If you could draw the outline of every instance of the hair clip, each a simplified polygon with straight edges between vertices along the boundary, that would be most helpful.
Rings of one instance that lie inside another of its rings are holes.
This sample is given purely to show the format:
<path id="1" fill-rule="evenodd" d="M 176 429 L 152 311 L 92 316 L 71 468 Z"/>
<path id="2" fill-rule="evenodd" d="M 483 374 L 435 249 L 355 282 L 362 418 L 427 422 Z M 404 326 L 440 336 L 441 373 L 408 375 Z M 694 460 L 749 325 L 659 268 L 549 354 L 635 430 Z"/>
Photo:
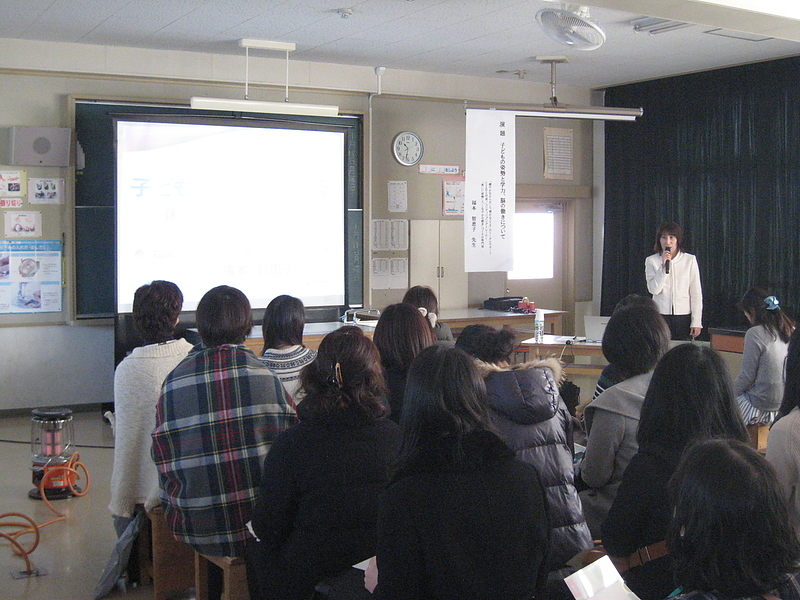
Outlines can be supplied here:
<path id="1" fill-rule="evenodd" d="M 331 369 L 330 374 L 326 377 L 326 382 L 331 385 L 339 385 L 336 370 L 338 366 L 337 362 L 336 365 Z"/>
<path id="2" fill-rule="evenodd" d="M 775 310 L 779 308 L 779 300 L 774 296 L 769 296 L 764 299 L 765 304 L 767 310 Z"/>
<path id="3" fill-rule="evenodd" d="M 437 314 L 430 312 L 424 307 L 418 307 L 418 309 L 423 316 L 427 319 L 431 326 L 431 327 L 435 327 L 437 319 Z"/>
<path id="4" fill-rule="evenodd" d="M 343 387 L 343 379 L 340 364 L 338 361 L 335 365 L 335 375 L 336 383 L 340 389 Z"/>

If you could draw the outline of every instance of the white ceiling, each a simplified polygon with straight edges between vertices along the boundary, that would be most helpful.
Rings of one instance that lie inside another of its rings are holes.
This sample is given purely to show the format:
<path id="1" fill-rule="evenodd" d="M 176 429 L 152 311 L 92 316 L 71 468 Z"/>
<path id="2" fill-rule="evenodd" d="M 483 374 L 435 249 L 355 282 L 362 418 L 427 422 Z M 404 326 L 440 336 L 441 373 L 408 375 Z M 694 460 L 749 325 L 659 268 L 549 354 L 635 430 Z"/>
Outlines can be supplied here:
<path id="1" fill-rule="evenodd" d="M 537 55 L 565 55 L 571 64 L 559 66 L 557 83 L 595 88 L 701 70 L 800 54 L 800 21 L 717 6 L 701 0 L 593 0 L 590 16 L 606 32 L 607 42 L 595 51 L 576 51 L 546 37 L 534 17 L 539 8 L 560 6 L 546 0 L 0 0 L 0 38 L 8 38 L 244 55 L 237 40 L 247 38 L 295 42 L 298 46 L 291 59 L 487 77 L 517 77 L 514 71 L 524 71 L 525 80 L 548 82 L 551 70 L 533 59 Z M 646 14 L 699 24 L 658 35 L 635 33 L 629 22 Z M 772 39 L 749 41 L 706 33 L 716 28 L 762 34 Z M 335 12 L 341 8 L 351 8 L 354 14 L 345 19 Z"/>

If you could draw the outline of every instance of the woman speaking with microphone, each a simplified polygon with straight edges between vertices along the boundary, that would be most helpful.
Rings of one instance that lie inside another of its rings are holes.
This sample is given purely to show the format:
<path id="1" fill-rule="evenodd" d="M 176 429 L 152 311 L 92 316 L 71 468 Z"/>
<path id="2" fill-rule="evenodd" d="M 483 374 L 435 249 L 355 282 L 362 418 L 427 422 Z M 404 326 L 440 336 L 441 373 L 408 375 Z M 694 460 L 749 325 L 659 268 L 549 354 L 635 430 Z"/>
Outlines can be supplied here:
<path id="1" fill-rule="evenodd" d="M 686 340 L 699 336 L 702 329 L 702 292 L 698 265 L 694 255 L 684 252 L 682 248 L 683 234 L 681 227 L 677 223 L 669 222 L 661 224 L 656 231 L 654 253 L 645 259 L 645 271 L 648 290 L 652 295 L 658 309 L 669 325 L 672 339 L 677 340 Z"/>

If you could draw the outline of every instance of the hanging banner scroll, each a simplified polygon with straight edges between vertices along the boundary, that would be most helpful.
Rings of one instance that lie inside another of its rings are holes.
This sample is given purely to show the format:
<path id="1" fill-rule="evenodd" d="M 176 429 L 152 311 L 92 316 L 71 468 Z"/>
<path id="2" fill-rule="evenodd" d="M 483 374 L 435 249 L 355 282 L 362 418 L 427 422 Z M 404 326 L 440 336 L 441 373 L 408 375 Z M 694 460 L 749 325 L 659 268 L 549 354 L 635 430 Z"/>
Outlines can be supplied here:
<path id="1" fill-rule="evenodd" d="M 515 111 L 467 109 L 466 122 L 465 206 L 464 211 L 465 243 L 465 272 L 509 271 L 513 269 L 513 218 L 515 210 Z"/>

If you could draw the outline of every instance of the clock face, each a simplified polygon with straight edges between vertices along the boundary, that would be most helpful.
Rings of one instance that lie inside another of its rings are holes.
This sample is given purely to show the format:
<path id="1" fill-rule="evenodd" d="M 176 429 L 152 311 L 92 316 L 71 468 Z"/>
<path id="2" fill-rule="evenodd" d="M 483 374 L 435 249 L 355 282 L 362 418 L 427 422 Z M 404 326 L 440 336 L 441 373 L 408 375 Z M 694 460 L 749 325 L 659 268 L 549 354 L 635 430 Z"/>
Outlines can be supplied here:
<path id="1" fill-rule="evenodd" d="M 422 141 L 418 135 L 412 132 L 405 131 L 396 135 L 393 142 L 393 151 L 395 159 L 401 164 L 406 166 L 415 165 L 421 160 L 424 148 Z"/>

